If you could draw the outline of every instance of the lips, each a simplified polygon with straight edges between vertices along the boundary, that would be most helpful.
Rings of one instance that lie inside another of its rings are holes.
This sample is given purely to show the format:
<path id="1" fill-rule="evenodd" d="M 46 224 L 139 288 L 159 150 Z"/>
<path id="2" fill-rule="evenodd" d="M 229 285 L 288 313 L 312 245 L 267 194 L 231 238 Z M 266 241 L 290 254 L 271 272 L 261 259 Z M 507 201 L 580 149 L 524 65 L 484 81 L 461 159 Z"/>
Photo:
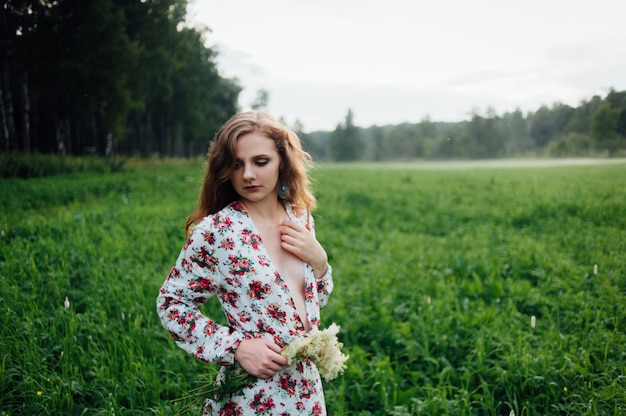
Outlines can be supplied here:
<path id="1" fill-rule="evenodd" d="M 244 189 L 249 192 L 252 192 L 257 191 L 261 189 L 261 186 L 257 186 L 251 185 L 249 186 L 245 186 Z"/>

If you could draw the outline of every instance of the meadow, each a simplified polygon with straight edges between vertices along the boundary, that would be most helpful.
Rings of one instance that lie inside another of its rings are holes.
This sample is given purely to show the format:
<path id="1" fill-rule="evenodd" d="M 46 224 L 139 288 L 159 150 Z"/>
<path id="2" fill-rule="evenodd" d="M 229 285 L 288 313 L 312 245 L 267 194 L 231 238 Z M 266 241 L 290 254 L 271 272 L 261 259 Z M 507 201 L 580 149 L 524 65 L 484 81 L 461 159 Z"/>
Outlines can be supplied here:
<path id="1" fill-rule="evenodd" d="M 329 415 L 624 415 L 626 406 L 626 160 L 609 163 L 543 166 L 397 164 L 393 165 L 319 165 L 313 174 L 319 209 L 315 211 L 318 238 L 326 248 L 334 270 L 335 290 L 322 314 L 323 327 L 336 323 L 350 361 L 344 375 L 324 385 Z M 122 172 L 63 174 L 51 177 L 0 180 L 0 415 L 180 415 L 181 403 L 172 401 L 185 395 L 204 376 L 214 374 L 215 368 L 187 355 L 174 344 L 155 316 L 155 296 L 184 243 L 184 220 L 195 203 L 203 173 L 203 161 L 130 161 Z M 220 314 L 217 302 L 208 302 L 202 310 L 216 317 Z"/>

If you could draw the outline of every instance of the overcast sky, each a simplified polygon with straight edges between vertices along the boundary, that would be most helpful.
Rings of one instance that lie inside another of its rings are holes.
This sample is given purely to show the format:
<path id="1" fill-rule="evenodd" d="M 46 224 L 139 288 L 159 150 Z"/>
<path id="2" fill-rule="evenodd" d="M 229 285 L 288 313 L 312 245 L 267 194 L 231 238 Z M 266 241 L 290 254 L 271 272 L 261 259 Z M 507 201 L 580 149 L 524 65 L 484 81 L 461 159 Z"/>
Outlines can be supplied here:
<path id="1" fill-rule="evenodd" d="M 298 118 L 307 130 L 332 130 L 344 120 L 348 109 L 353 109 L 355 124 L 363 127 L 419 121 L 428 115 L 433 121 L 458 121 L 467 119 L 474 109 L 483 115 L 490 106 L 499 114 L 519 108 L 525 112 L 558 102 L 574 106 L 596 94 L 604 97 L 611 87 L 626 91 L 626 0 L 429 0 L 194 0 L 191 4 L 189 19 L 212 28 L 206 43 L 218 51 L 217 63 L 223 77 L 238 78 L 243 90 L 239 98 L 242 109 L 248 109 L 259 88 L 269 91 L 269 111 L 291 124 Z"/>

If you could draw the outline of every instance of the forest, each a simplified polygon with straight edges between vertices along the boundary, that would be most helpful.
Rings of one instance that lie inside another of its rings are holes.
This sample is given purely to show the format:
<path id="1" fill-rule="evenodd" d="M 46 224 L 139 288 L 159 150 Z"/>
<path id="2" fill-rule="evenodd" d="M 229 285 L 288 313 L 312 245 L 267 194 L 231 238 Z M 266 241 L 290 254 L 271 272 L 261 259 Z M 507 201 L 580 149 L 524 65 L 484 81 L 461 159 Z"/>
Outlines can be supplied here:
<path id="1" fill-rule="evenodd" d="M 0 8 L 0 154 L 49 154 L 68 155 L 189 157 L 204 154 L 208 143 L 223 122 L 240 109 L 238 101 L 242 87 L 237 79 L 223 78 L 218 69 L 219 54 L 205 44 L 212 31 L 207 27 L 191 27 L 185 22 L 188 0 L 6 0 Z M 473 159 L 543 155 L 552 157 L 583 156 L 610 157 L 626 155 L 626 92 L 610 89 L 605 96 L 583 97 L 577 107 L 559 103 L 546 104 L 535 110 L 518 110 L 501 114 L 490 108 L 483 112 L 472 108 L 467 121 L 439 122 L 426 115 L 415 115 L 419 122 L 396 125 L 360 127 L 354 125 L 354 114 L 350 109 L 333 131 L 306 132 L 300 120 L 291 126 L 301 137 L 307 149 L 316 159 L 329 161 L 423 159 Z M 257 109 L 267 104 L 270 92 L 260 91 Z"/>

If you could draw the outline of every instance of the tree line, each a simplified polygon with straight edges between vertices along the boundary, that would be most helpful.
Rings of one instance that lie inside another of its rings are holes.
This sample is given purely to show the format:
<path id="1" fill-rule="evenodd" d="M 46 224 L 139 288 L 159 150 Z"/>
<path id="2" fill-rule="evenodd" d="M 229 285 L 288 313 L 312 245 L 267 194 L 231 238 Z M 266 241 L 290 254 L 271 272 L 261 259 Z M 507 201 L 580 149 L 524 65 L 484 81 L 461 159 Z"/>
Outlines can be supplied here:
<path id="1" fill-rule="evenodd" d="M 113 154 L 185 156 L 206 152 L 207 139 L 228 117 L 236 112 L 240 87 L 236 80 L 221 78 L 216 66 L 216 52 L 204 45 L 209 28 L 189 28 L 185 24 L 187 0 L 5 0 L 0 10 L 0 152 L 47 153 L 78 155 L 109 155 Z"/>
<path id="2" fill-rule="evenodd" d="M 363 160 L 450 159 L 473 159 L 546 155 L 554 157 L 575 156 L 626 156 L 626 91 L 618 91 L 611 89 L 605 97 L 595 96 L 588 100 L 583 100 L 577 108 L 557 102 L 551 106 L 546 105 L 525 114 L 519 109 L 499 115 L 490 107 L 483 115 L 477 110 L 472 111 L 468 121 L 452 122 L 435 122 L 427 116 L 417 123 L 405 123 L 398 125 L 362 127 L 354 126 L 352 110 L 348 110 L 345 120 L 330 132 L 300 133 L 307 148 L 318 159 L 341 161 Z"/>
<path id="3" fill-rule="evenodd" d="M 217 52 L 204 45 L 209 28 L 192 28 L 184 24 L 188 0 L 5 0 L 0 9 L 0 153 L 41 153 L 83 155 L 191 156 L 205 153 L 208 141 L 226 119 L 239 110 L 238 101 L 241 88 L 236 79 L 224 79 L 217 70 Z M 558 102 L 524 114 L 520 109 L 499 115 L 492 109 L 471 111 L 469 120 L 456 122 L 437 122 L 426 116 L 420 122 L 362 128 L 354 125 L 354 115 L 351 109 L 333 131 L 307 133 L 299 120 L 293 126 L 314 158 L 325 160 L 374 160 L 468 158 L 488 158 L 544 154 L 554 156 L 622 155 L 626 153 L 626 92 L 611 89 L 605 97 L 595 96 L 575 108 Z M 264 108 L 269 100 L 269 91 L 261 90 L 251 107 Z"/>

